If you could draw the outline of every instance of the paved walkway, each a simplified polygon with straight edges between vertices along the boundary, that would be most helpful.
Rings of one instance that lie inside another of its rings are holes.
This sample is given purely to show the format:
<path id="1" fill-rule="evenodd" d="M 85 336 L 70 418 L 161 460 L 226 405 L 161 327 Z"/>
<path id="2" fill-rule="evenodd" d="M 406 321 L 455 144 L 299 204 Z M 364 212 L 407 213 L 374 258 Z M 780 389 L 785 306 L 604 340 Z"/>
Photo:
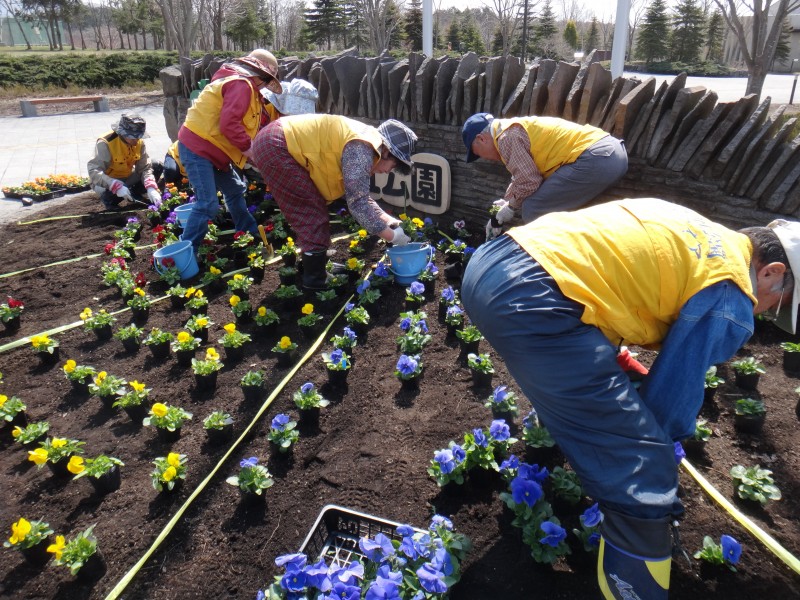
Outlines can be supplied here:
<path id="1" fill-rule="evenodd" d="M 26 118 L 18 117 L 0 117 L 0 186 L 15 186 L 38 177 L 53 174 L 87 175 L 87 162 L 92 155 L 97 138 L 108 131 L 124 112 L 136 112 L 146 119 L 148 137 L 145 141 L 151 158 L 162 161 L 171 142 L 166 132 L 162 104 L 159 102 L 142 107 L 104 112 L 67 113 Z M 0 199 L 0 223 L 19 220 L 48 206 L 69 201 L 68 197 L 36 203 L 29 207 L 24 207 L 19 200 Z"/>

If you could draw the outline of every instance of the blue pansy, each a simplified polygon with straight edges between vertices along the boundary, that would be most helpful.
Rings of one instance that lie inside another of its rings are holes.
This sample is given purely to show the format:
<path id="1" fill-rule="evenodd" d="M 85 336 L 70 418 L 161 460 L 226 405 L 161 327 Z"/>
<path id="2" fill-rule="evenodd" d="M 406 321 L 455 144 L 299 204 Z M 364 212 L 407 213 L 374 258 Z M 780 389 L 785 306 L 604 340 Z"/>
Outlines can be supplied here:
<path id="1" fill-rule="evenodd" d="M 499 466 L 501 472 L 515 470 L 519 468 L 520 464 L 520 460 L 518 456 L 512 453 L 508 458 L 501 462 L 500 467 Z"/>
<path id="2" fill-rule="evenodd" d="M 281 413 L 277 415 L 272 419 L 271 424 L 271 428 L 282 431 L 290 419 L 290 415 Z"/>
<path id="3" fill-rule="evenodd" d="M 536 481 L 527 479 L 517 476 L 512 481 L 510 485 L 513 500 L 516 504 L 520 504 L 524 503 L 531 507 L 536 504 L 543 494 L 542 488 Z"/>
<path id="4" fill-rule="evenodd" d="M 408 331 L 411 325 L 411 319 L 410 317 L 406 317 L 401 320 L 401 321 L 399 326 L 402 331 Z"/>
<path id="5" fill-rule="evenodd" d="M 347 566 L 331 572 L 331 580 L 340 582 L 349 585 L 358 585 L 357 580 L 364 578 L 364 566 L 360 561 L 354 560 Z"/>
<path id="6" fill-rule="evenodd" d="M 351 328 L 346 326 L 343 330 L 343 334 L 347 337 L 352 341 L 354 341 L 357 339 L 357 335 Z"/>
<path id="7" fill-rule="evenodd" d="M 410 284 L 409 290 L 412 295 L 422 295 L 425 290 L 424 284 L 418 281 L 415 281 Z"/>
<path id="8" fill-rule="evenodd" d="M 463 310 L 457 305 L 453 305 L 449 307 L 448 308 L 446 313 L 448 317 L 450 317 L 455 316 L 463 314 Z"/>
<path id="9" fill-rule="evenodd" d="M 453 452 L 449 449 L 443 449 L 434 452 L 434 459 L 439 465 L 440 471 L 444 474 L 449 474 L 456 468 L 456 464 Z"/>
<path id="10" fill-rule="evenodd" d="M 345 313 L 352 311 L 355 306 L 355 304 L 353 303 L 347 303 L 345 306 Z"/>
<path id="11" fill-rule="evenodd" d="M 250 468 L 257 466 L 258 462 L 258 458 L 256 457 L 249 457 L 251 458 L 242 459 L 240 462 L 240 467 L 243 468 L 252 467 Z"/>
<path id="12" fill-rule="evenodd" d="M 603 519 L 603 514 L 599 508 L 599 504 L 595 503 L 590 507 L 586 509 L 580 517 L 581 524 L 586 527 L 597 527 Z"/>
<path id="13" fill-rule="evenodd" d="M 323 558 L 316 563 L 305 568 L 307 587 L 314 587 L 323 592 L 327 592 L 331 589 L 332 585 L 328 572 L 328 568 Z"/>
<path id="14" fill-rule="evenodd" d="M 447 302 L 453 302 L 455 299 L 455 292 L 452 286 L 448 286 L 441 291 L 440 297 Z"/>
<path id="15" fill-rule="evenodd" d="M 301 387 L 301 393 L 306 394 L 310 393 L 310 392 L 314 391 L 314 384 L 311 382 L 305 382 Z"/>
<path id="16" fill-rule="evenodd" d="M 376 276 L 383 278 L 390 276 L 388 270 L 385 264 L 381 261 L 382 262 L 378 262 L 374 272 Z"/>
<path id="17" fill-rule="evenodd" d="M 444 526 L 448 531 L 452 531 L 453 527 L 453 524 L 451 520 L 443 515 L 436 514 L 431 519 L 430 528 L 431 530 L 439 527 Z"/>
<path id="18" fill-rule="evenodd" d="M 549 470 L 545 467 L 540 468 L 538 464 L 520 463 L 518 472 L 518 476 L 530 480 L 535 481 L 541 485 L 549 475 Z"/>
<path id="19" fill-rule="evenodd" d="M 508 394 L 507 390 L 507 386 L 503 385 L 499 385 L 494 388 L 492 398 L 494 403 L 499 403 L 503 402 L 506 398 Z"/>
<path id="20" fill-rule="evenodd" d="M 721 542 L 723 559 L 727 562 L 733 565 L 738 564 L 742 550 L 741 544 L 736 539 L 729 535 L 723 534 L 721 537 Z"/>
<path id="21" fill-rule="evenodd" d="M 410 375 L 416 372 L 418 367 L 418 357 L 406 355 L 401 355 L 397 363 L 396 368 L 402 375 Z"/>
<path id="22" fill-rule="evenodd" d="M 336 582 L 332 587 L 328 594 L 321 597 L 320 600 L 359 600 L 361 596 L 361 590 L 359 586 L 350 585 L 340 582 Z"/>
<path id="23" fill-rule="evenodd" d="M 374 539 L 364 537 L 359 540 L 359 547 L 366 557 L 372 561 L 378 563 L 395 554 L 395 550 L 390 539 L 382 533 L 378 533 Z"/>
<path id="24" fill-rule="evenodd" d="M 540 525 L 540 529 L 545 533 L 544 537 L 539 539 L 540 543 L 548 545 L 555 548 L 566 538 L 566 530 L 552 521 L 545 521 Z"/>
<path id="25" fill-rule="evenodd" d="M 497 441 L 504 441 L 510 439 L 510 429 L 505 420 L 501 419 L 493 420 L 489 429 L 490 436 Z"/>
<path id="26" fill-rule="evenodd" d="M 457 444 L 453 444 L 451 448 L 450 448 L 457 463 L 463 462 L 466 458 L 466 452 L 461 446 Z"/>
<path id="27" fill-rule="evenodd" d="M 416 574 L 419 580 L 421 587 L 426 591 L 430 593 L 441 594 L 447 592 L 447 586 L 444 580 L 444 575 L 441 571 L 437 570 L 435 566 L 430 563 L 424 563 L 421 567 L 417 569 Z"/>
<path id="28" fill-rule="evenodd" d="M 475 444 L 479 447 L 485 448 L 488 444 L 488 441 L 482 429 L 477 428 L 472 431 Z"/>

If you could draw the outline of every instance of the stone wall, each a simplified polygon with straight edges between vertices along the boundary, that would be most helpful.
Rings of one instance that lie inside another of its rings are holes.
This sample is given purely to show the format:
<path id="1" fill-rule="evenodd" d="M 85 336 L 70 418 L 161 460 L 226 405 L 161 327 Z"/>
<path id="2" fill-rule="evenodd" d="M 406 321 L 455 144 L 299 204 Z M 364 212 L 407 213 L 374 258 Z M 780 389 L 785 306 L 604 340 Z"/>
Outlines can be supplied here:
<path id="1" fill-rule="evenodd" d="M 474 112 L 489 112 L 502 117 L 537 114 L 595 125 L 626 141 L 631 164 L 627 176 L 602 198 L 658 196 L 690 206 L 717 220 L 733 225 L 765 223 L 777 216 L 800 217 L 800 137 L 788 138 L 797 119 L 780 120 L 786 106 L 770 112 L 770 97 L 759 103 L 753 94 L 732 102 L 717 102 L 717 93 L 701 86 L 687 87 L 685 73 L 657 88 L 653 77 L 620 77 L 612 81 L 610 73 L 597 62 L 593 53 L 578 64 L 541 59 L 525 65 L 515 57 L 480 58 L 472 52 L 458 58 L 429 58 L 414 52 L 400 62 L 386 55 L 373 58 L 358 57 L 353 49 L 330 57 L 280 60 L 280 79 L 305 78 L 319 89 L 318 112 L 342 114 L 375 124 L 388 117 L 406 121 L 420 137 L 417 151 L 444 155 L 452 169 L 452 217 L 482 222 L 491 199 L 501 197 L 509 179 L 504 167 L 480 161 L 466 165 L 460 131 L 461 123 Z M 162 70 L 161 77 L 166 98 L 164 111 L 168 131 L 174 140 L 189 104 L 188 96 L 201 78 L 210 78 L 221 62 L 208 57 Z"/>

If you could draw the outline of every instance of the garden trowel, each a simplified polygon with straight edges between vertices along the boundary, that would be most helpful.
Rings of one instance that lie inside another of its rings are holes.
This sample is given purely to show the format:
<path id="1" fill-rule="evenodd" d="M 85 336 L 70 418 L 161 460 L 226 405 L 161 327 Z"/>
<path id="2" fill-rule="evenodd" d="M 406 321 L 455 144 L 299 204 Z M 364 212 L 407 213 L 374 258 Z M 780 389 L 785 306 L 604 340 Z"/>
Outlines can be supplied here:
<path id="1" fill-rule="evenodd" d="M 273 247 L 267 238 L 263 225 L 259 224 L 258 228 L 263 244 L 264 248 L 263 255 L 264 253 L 264 258 L 268 260 L 274 258 L 274 251 Z"/>

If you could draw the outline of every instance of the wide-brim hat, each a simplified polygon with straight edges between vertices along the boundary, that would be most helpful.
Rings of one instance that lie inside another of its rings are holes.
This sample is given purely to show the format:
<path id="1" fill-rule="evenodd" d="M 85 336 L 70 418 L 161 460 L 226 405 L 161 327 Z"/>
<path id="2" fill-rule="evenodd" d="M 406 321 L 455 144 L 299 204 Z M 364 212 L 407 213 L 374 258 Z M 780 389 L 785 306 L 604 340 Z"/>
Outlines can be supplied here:
<path id="1" fill-rule="evenodd" d="M 798 303 L 800 303 L 800 223 L 777 219 L 767 225 L 777 236 L 787 256 L 794 279 L 794 287 L 792 291 L 792 303 L 791 310 L 782 311 L 774 322 L 779 327 L 785 331 L 792 334 L 796 333 L 796 328 L 798 309 Z"/>
<path id="2" fill-rule="evenodd" d="M 143 118 L 136 114 L 122 114 L 118 122 L 112 124 L 111 127 L 114 132 L 121 136 L 132 139 L 141 139 L 145 137 L 146 122 Z"/>
<path id="3" fill-rule="evenodd" d="M 394 119 L 390 119 L 380 124 L 378 130 L 386 147 L 393 156 L 405 164 L 409 167 L 414 167 L 410 157 L 414 152 L 417 136 L 412 130 L 402 123 Z"/>
<path id="4" fill-rule="evenodd" d="M 234 63 L 243 66 L 254 76 L 259 77 L 265 81 L 267 89 L 277 94 L 281 94 L 282 90 L 280 82 L 277 78 L 277 69 L 274 65 L 259 60 L 253 56 L 248 55 L 244 57 L 233 59 Z"/>
<path id="5" fill-rule="evenodd" d="M 462 138 L 467 150 L 466 162 L 473 162 L 479 158 L 472 150 L 472 145 L 476 137 L 489 126 L 494 116 L 489 113 L 475 113 L 467 119 L 462 127 Z"/>
<path id="6" fill-rule="evenodd" d="M 310 82 L 300 79 L 295 79 L 290 82 L 285 81 L 281 82 L 282 93 L 278 95 L 270 91 L 263 92 L 265 97 L 275 108 L 279 112 L 284 115 L 295 115 L 316 113 L 316 104 L 319 94 L 317 90 Z"/>

